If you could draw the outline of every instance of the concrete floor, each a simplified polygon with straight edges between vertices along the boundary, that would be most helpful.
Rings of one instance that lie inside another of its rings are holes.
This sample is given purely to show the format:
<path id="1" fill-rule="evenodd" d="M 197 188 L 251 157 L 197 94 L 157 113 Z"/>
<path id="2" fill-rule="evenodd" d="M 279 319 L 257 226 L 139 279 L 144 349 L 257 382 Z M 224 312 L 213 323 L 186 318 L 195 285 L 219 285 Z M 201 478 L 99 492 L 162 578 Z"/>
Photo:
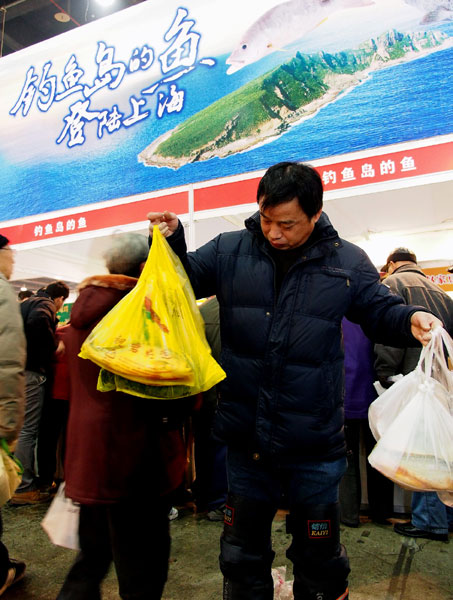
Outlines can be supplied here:
<path id="1" fill-rule="evenodd" d="M 448 543 L 404 538 L 394 533 L 391 527 L 373 524 L 364 520 L 358 529 L 342 528 L 342 542 L 346 545 L 350 559 L 352 571 L 350 578 L 351 600 L 453 600 L 453 535 Z M 2 509 L 4 528 L 3 540 L 13 557 L 24 560 L 27 564 L 26 577 L 2 596 L 7 600 L 54 600 L 76 553 L 73 551 L 53 546 L 39 524 L 47 510 L 45 506 L 6 507 Z M 221 600 L 222 579 L 218 567 L 218 549 L 222 523 L 207 521 L 203 515 L 196 515 L 189 507 L 180 511 L 180 517 L 172 523 L 172 547 L 169 579 L 164 592 L 164 600 Z M 288 565 L 288 578 L 292 578 L 290 565 L 285 556 L 285 550 L 289 544 L 289 536 L 285 533 L 284 512 L 279 512 L 273 526 L 273 541 L 276 554 L 275 567 Z M 103 600 L 118 600 L 116 579 L 113 570 L 103 585 Z"/>

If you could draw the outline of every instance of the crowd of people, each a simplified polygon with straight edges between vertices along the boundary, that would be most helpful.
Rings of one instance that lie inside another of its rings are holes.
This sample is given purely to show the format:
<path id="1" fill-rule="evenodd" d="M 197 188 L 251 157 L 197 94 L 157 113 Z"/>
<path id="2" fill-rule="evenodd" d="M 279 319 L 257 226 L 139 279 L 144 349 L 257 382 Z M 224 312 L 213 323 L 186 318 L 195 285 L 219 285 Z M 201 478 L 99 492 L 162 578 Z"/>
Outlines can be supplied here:
<path id="1" fill-rule="evenodd" d="M 49 502 L 61 480 L 65 482 L 65 494 L 80 506 L 79 534 L 80 550 L 59 592 L 58 600 L 100 599 L 102 581 L 114 562 L 121 599 L 161 599 L 167 577 L 170 552 L 170 524 L 179 497 L 190 497 L 197 511 L 213 521 L 224 520 L 219 561 L 224 580 L 223 600 L 269 600 L 273 598 L 271 524 L 278 509 L 285 505 L 291 542 L 286 554 L 293 563 L 295 600 L 347 600 L 350 562 L 340 538 L 340 524 L 359 527 L 362 510 L 362 477 L 366 476 L 369 516 L 378 523 L 389 524 L 392 516 L 394 484 L 368 465 L 365 474 L 360 467 L 361 452 L 369 453 L 375 442 L 367 423 L 368 407 L 376 397 L 375 381 L 388 388 L 396 374 L 406 374 L 416 366 L 422 345 L 429 343 L 431 327 L 442 325 L 453 335 L 453 300 L 425 276 L 412 252 L 400 247 L 390 254 L 381 276 L 362 249 L 340 238 L 323 210 L 323 185 L 318 173 L 308 165 L 286 162 L 269 167 L 257 187 L 258 212 L 248 219 L 242 231 L 221 234 L 194 252 L 187 252 L 183 225 L 172 211 L 149 213 L 150 238 L 132 233 L 117 235 L 105 255 L 106 273 L 82 280 L 67 325 L 59 328 L 57 314 L 70 293 L 66 283 L 54 282 L 33 294 L 15 296 L 9 283 L 15 259 L 7 238 L 0 235 L 0 347 L 14 350 L 0 355 L 0 432 L 24 466 L 22 481 L 10 501 L 17 506 Z M 100 367 L 78 355 L 82 344 L 101 319 L 135 287 L 145 264 L 156 224 L 182 262 L 198 298 L 209 298 L 201 307 L 208 344 L 228 376 L 223 382 L 199 396 L 157 403 L 115 390 L 104 392 L 97 389 Z M 447 541 L 453 514 L 432 492 L 413 493 L 412 522 L 395 524 L 395 532 L 408 536 Z M 11 558 L 0 542 L 0 594 L 25 575 L 25 564 Z M 187 475 L 188 440 L 193 441 L 194 478 Z M 146 474 L 146 494 L 137 494 Z"/>

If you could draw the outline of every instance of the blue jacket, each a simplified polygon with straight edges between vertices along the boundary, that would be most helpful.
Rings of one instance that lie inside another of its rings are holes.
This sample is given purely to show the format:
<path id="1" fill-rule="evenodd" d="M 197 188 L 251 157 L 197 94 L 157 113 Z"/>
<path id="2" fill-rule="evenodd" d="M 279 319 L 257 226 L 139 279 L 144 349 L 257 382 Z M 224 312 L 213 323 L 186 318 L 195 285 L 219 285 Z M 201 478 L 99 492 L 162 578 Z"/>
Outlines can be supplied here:
<path id="1" fill-rule="evenodd" d="M 297 460 L 332 460 L 344 454 L 343 413 L 343 357 L 341 323 L 343 316 L 360 324 L 371 339 L 396 346 L 413 345 L 417 343 L 410 333 L 410 316 L 417 308 L 404 305 L 401 299 L 380 283 L 377 271 L 361 248 L 339 238 L 324 212 L 316 225 L 316 240 L 290 269 L 283 281 L 278 297 L 275 288 L 274 265 L 256 213 L 246 221 L 244 230 L 221 234 L 194 252 L 187 253 L 182 225 L 167 240 L 183 262 L 197 297 L 216 295 L 219 301 L 222 345 L 221 363 L 228 376 L 221 384 L 221 397 L 216 415 L 215 434 L 221 440 L 231 445 L 240 445 L 263 456 L 290 456 Z"/>

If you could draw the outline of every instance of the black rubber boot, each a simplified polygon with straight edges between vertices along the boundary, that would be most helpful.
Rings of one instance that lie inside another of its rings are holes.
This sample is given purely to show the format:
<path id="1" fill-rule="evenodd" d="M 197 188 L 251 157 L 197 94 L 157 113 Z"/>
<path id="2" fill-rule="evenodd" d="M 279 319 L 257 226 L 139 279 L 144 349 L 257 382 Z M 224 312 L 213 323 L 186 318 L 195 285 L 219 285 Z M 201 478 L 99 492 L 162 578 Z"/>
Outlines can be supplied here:
<path id="1" fill-rule="evenodd" d="M 274 554 L 271 547 L 271 526 L 276 509 L 269 504 L 229 493 L 225 511 L 224 531 L 221 540 L 220 568 L 224 576 L 223 600 L 273 600 L 274 590 L 271 568 Z"/>
<path id="2" fill-rule="evenodd" d="M 293 540 L 291 545 L 287 552 L 287 556 L 294 563 L 294 600 L 346 600 L 348 596 L 348 583 L 347 578 L 350 571 L 349 564 L 345 548 L 339 542 L 339 507 L 336 503 L 327 505 L 300 505 L 292 508 L 287 520 L 288 532 L 292 534 Z"/>

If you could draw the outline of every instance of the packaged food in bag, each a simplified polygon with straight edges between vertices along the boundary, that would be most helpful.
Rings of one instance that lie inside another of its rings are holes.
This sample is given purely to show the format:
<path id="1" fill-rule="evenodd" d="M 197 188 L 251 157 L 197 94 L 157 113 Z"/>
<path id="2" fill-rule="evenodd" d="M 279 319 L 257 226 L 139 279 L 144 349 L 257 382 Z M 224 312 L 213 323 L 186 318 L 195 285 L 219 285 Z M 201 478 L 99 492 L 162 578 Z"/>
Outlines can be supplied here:
<path id="1" fill-rule="evenodd" d="M 438 492 L 437 494 L 440 500 L 446 505 L 453 508 L 453 491 L 449 491 L 451 492 Z"/>
<path id="2" fill-rule="evenodd" d="M 431 341 L 422 351 L 416 370 L 406 376 L 379 398 L 380 404 L 378 411 L 370 409 L 370 424 L 377 433 L 379 439 L 368 459 L 371 465 L 401 486 L 412 490 L 453 492 L 453 373 L 448 368 L 447 358 L 453 356 L 453 342 L 444 329 L 440 327 L 432 331 Z"/>
<path id="3" fill-rule="evenodd" d="M 12 454 L 8 444 L 4 438 L 0 438 L 0 507 L 10 500 L 22 480 L 23 468 L 19 460 Z"/>
<path id="4" fill-rule="evenodd" d="M 87 338 L 82 346 L 79 356 L 92 361 L 101 367 L 98 386 L 101 391 L 115 389 L 138 396 L 157 399 L 171 399 L 194 395 L 211 388 L 225 377 L 225 373 L 212 356 L 204 331 L 204 324 L 189 280 L 180 261 L 156 226 L 153 231 L 153 243 L 146 263 L 136 286 L 100 321 Z"/>
<path id="5" fill-rule="evenodd" d="M 170 384 L 158 386 L 146 384 L 141 382 L 134 381 L 113 373 L 105 369 L 101 369 L 98 378 L 97 389 L 101 391 L 118 391 L 146 398 L 151 397 L 155 399 L 174 399 L 192 395 L 192 387 L 182 384 Z"/>

